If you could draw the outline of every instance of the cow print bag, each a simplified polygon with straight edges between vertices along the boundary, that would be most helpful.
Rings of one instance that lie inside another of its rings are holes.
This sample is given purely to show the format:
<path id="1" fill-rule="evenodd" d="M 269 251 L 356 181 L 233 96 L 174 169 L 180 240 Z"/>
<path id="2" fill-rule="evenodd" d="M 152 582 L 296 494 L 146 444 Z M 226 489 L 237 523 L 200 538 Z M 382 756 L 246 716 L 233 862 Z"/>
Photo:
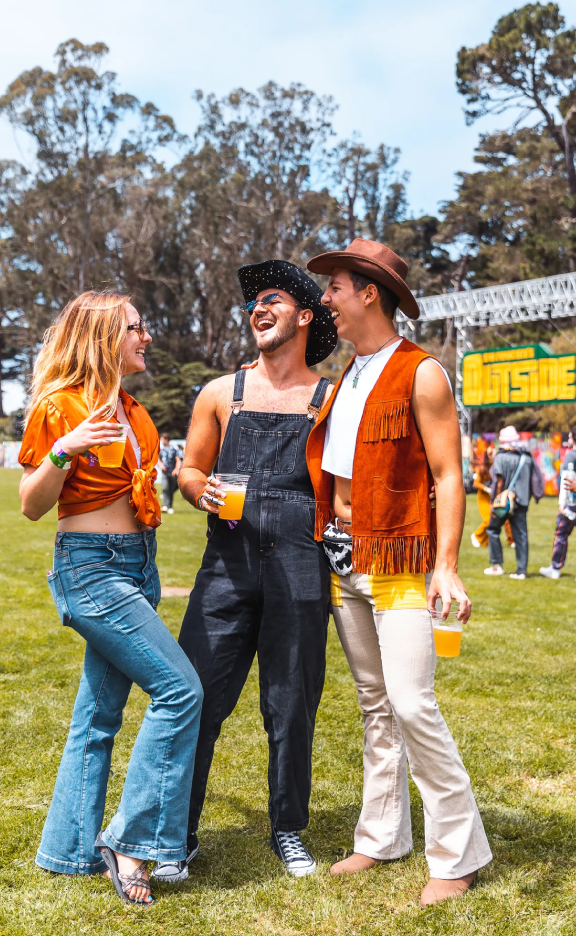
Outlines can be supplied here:
<path id="1" fill-rule="evenodd" d="M 341 531 L 332 523 L 328 523 L 323 532 L 323 546 L 332 571 L 341 576 L 349 575 L 352 571 L 352 535 Z"/>

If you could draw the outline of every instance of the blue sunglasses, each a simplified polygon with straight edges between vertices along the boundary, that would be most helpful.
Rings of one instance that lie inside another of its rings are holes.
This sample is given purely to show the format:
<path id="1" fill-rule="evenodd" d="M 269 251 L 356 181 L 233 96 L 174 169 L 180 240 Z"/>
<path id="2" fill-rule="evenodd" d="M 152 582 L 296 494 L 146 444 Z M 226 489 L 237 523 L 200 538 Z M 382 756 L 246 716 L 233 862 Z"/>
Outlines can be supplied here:
<path id="1" fill-rule="evenodd" d="M 267 306 L 280 296 L 278 292 L 267 295 L 260 300 L 251 301 L 241 306 L 239 310 L 250 317 L 256 306 L 259 305 Z"/>

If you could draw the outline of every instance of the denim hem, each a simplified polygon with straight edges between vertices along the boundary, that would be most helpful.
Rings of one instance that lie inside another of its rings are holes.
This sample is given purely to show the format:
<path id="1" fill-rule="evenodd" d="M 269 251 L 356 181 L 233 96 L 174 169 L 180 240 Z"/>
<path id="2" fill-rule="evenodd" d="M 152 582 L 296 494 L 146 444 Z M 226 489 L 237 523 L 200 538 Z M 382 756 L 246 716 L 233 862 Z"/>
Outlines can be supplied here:
<path id="1" fill-rule="evenodd" d="M 309 820 L 304 821 L 299 823 L 295 823 L 289 824 L 285 823 L 275 824 L 272 819 L 270 819 L 272 827 L 276 830 L 282 832 L 299 832 L 305 830 L 309 824 Z"/>
<path id="2" fill-rule="evenodd" d="M 83 862 L 69 862 L 49 857 L 38 851 L 34 862 L 43 869 L 57 873 L 84 875 L 90 875 L 101 874 L 108 868 L 104 860 L 95 863 Z"/>
<path id="3" fill-rule="evenodd" d="M 101 836 L 107 847 L 111 848 L 112 850 L 128 857 L 138 858 L 153 861 L 165 861 L 169 860 L 182 861 L 186 859 L 187 855 L 186 843 L 180 848 L 168 849 L 164 849 L 153 846 L 137 845 L 131 845 L 118 841 L 107 829 L 102 831 Z"/>

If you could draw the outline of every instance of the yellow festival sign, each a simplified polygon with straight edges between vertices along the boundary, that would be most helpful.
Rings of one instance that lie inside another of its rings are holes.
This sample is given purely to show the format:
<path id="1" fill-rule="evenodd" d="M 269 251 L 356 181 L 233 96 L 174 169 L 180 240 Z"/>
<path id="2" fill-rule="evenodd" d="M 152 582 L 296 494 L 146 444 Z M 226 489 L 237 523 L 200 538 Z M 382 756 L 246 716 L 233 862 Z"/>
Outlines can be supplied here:
<path id="1" fill-rule="evenodd" d="M 525 346 L 469 352 L 463 357 L 463 384 L 462 399 L 464 406 L 469 408 L 552 404 L 576 400 L 576 354 L 553 355 L 544 343 Z"/>

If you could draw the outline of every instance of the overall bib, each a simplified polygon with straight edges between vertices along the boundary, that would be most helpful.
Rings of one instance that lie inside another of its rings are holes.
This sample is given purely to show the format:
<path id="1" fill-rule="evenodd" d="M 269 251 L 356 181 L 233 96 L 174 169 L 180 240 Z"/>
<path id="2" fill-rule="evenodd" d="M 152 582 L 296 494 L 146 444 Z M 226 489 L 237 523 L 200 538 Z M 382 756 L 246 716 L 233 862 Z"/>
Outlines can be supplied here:
<path id="1" fill-rule="evenodd" d="M 260 707 L 269 742 L 269 813 L 272 825 L 281 831 L 298 831 L 308 826 L 312 747 L 315 720 L 324 682 L 330 584 L 329 569 L 322 545 L 314 541 L 315 500 L 306 462 L 306 441 L 330 381 L 320 379 L 306 415 L 242 411 L 245 371 L 237 372 L 231 413 L 216 471 L 250 475 L 242 517 L 235 527 L 214 515 L 208 515 L 208 542 L 183 621 L 179 641 L 199 675 L 204 694 L 191 797 L 188 833 L 197 831 L 215 745 L 223 722 L 235 708 L 256 653 L 259 665 Z"/>

